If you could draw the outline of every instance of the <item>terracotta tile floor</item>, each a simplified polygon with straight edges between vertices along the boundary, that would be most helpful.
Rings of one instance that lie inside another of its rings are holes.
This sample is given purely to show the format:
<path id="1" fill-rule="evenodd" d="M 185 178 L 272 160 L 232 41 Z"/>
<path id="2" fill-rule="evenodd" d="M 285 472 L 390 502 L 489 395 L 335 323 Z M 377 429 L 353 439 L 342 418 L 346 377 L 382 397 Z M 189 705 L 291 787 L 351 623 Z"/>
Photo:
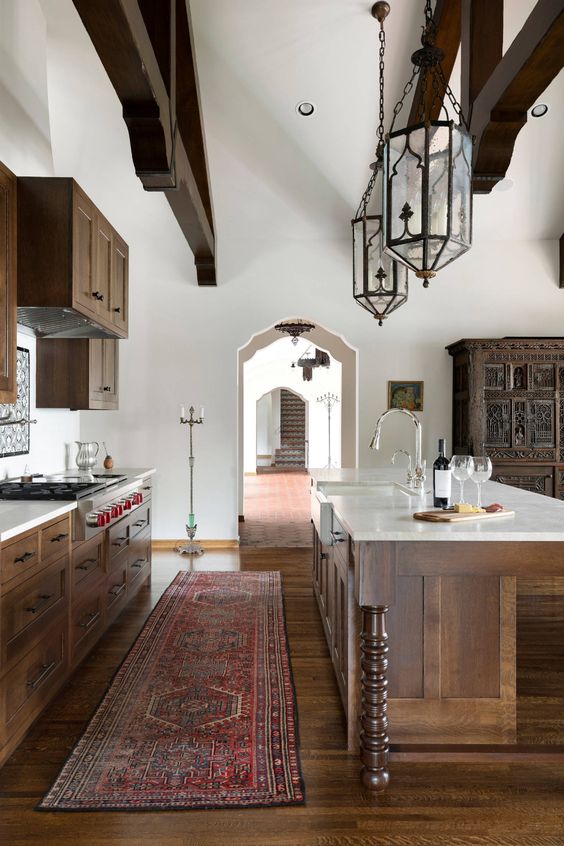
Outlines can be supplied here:
<path id="1" fill-rule="evenodd" d="M 308 547 L 312 545 L 312 536 L 309 495 L 310 487 L 310 477 L 306 472 L 268 474 L 245 477 L 245 496 L 244 511 L 245 521 L 239 524 L 241 546 L 264 547 Z"/>

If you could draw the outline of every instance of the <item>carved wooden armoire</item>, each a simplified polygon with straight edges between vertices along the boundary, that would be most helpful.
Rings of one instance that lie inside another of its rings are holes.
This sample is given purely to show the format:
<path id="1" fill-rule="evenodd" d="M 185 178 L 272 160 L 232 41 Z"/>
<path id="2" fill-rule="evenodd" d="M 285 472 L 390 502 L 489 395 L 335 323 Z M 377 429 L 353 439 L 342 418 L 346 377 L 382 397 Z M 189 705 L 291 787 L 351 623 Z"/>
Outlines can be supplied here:
<path id="1" fill-rule="evenodd" d="M 446 347 L 453 358 L 453 454 L 489 455 L 493 465 L 492 479 L 528 490 L 564 499 L 564 338 L 504 338 L 500 339 L 464 339 Z"/>

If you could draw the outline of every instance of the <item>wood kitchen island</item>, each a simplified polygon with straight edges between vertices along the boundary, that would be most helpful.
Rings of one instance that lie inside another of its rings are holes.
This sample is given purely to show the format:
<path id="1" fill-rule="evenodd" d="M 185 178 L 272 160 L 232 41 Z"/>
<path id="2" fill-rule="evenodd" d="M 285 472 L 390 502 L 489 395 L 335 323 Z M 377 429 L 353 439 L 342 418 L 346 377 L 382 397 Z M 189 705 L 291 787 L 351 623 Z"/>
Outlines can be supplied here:
<path id="1" fill-rule="evenodd" d="M 515 512 L 515 516 L 454 525 L 414 521 L 413 512 L 432 509 L 431 497 L 411 494 L 395 484 L 404 481 L 396 470 L 311 470 L 314 535 L 314 587 L 347 719 L 348 749 L 359 748 L 359 722 L 363 785 L 378 792 L 388 786 L 388 759 L 416 756 L 421 760 L 459 760 L 541 754 L 544 747 L 524 747 L 516 745 L 516 609 L 517 579 L 564 577 L 564 503 L 495 483 L 485 484 L 484 502 L 498 501 Z M 564 747 L 551 746 L 550 755 L 564 753 Z"/>

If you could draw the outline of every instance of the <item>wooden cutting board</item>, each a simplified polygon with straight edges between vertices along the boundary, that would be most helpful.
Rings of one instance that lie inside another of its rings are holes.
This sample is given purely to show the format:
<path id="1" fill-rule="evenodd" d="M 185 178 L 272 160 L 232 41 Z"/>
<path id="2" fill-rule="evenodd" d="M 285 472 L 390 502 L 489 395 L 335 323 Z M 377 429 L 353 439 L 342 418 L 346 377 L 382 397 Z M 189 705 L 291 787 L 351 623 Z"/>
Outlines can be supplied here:
<path id="1" fill-rule="evenodd" d="M 444 511 L 440 510 L 414 513 L 413 518 L 419 520 L 435 522 L 454 522 L 474 520 L 492 519 L 502 517 L 513 516 L 516 512 L 504 509 L 503 511 L 479 513 L 459 513 L 451 511 Z"/>

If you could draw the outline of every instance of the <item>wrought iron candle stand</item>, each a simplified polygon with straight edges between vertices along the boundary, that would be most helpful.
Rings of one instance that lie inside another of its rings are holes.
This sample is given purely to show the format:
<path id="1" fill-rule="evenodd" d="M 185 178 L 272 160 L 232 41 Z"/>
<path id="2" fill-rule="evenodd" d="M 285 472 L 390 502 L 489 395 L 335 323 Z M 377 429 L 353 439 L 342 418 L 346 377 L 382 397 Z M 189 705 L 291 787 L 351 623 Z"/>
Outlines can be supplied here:
<path id="1" fill-rule="evenodd" d="M 181 408 L 180 423 L 189 425 L 189 456 L 188 460 L 189 464 L 190 490 L 189 504 L 190 508 L 186 530 L 190 542 L 176 547 L 176 551 L 181 554 L 196 555 L 202 555 L 204 551 L 203 547 L 194 541 L 197 530 L 197 524 L 195 520 L 193 501 L 193 472 L 194 466 L 193 443 L 193 426 L 204 423 L 204 409 L 201 407 L 199 419 L 194 417 L 195 409 L 191 406 L 189 409 L 189 418 L 185 417 L 184 407 Z"/>
<path id="2" fill-rule="evenodd" d="M 316 401 L 324 403 L 327 409 L 328 417 L 328 462 L 326 466 L 329 470 L 332 466 L 331 451 L 331 413 L 334 405 L 339 402 L 339 398 L 334 393 L 327 393 L 318 397 Z"/>

